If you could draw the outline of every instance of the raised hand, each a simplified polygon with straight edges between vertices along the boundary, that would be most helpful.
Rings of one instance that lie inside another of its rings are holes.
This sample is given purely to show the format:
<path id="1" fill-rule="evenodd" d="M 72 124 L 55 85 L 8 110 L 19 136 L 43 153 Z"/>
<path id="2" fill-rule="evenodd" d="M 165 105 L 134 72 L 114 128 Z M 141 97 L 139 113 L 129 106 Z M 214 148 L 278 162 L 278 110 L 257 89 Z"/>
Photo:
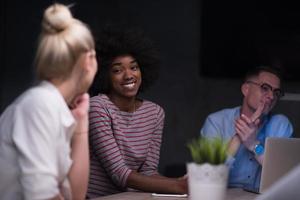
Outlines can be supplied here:
<path id="1" fill-rule="evenodd" d="M 255 123 L 255 121 L 259 119 L 263 112 L 265 105 L 265 103 L 263 102 L 261 102 L 256 110 L 251 117 L 252 118 L 250 118 L 253 123 Z"/>
<path id="2" fill-rule="evenodd" d="M 77 97 L 76 98 L 71 106 L 71 111 L 77 123 L 75 131 L 76 134 L 87 133 L 88 131 L 88 118 L 89 100 L 89 95 L 86 93 L 83 94 Z"/>
<path id="3" fill-rule="evenodd" d="M 89 156 L 88 133 L 88 121 L 89 99 L 89 95 L 86 93 L 76 97 L 73 102 L 71 106 L 71 110 L 74 117 L 76 121 L 76 125 L 72 139 L 71 146 L 71 157 L 73 161 L 68 177 L 70 182 L 70 185 L 72 189 L 72 193 L 73 199 L 84 199 L 85 197 L 88 185 L 89 165 Z"/>
<path id="4" fill-rule="evenodd" d="M 261 103 L 253 114 L 250 118 L 243 114 L 242 113 L 241 117 L 236 120 L 235 125 L 235 130 L 241 141 L 249 150 L 252 150 L 256 142 L 256 137 L 259 126 L 260 120 L 260 116 L 261 116 L 264 109 L 264 103 Z"/>

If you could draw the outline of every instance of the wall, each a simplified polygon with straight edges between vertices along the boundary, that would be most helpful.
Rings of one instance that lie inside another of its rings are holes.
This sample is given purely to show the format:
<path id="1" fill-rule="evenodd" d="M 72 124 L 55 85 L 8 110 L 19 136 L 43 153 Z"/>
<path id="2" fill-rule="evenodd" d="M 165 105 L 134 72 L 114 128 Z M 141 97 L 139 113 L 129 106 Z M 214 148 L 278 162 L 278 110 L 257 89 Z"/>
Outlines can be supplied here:
<path id="1" fill-rule="evenodd" d="M 161 154 L 160 171 L 170 176 L 182 174 L 184 164 L 191 160 L 185 144 L 191 139 L 199 135 L 199 131 L 206 117 L 210 113 L 226 107 L 233 107 L 240 104 L 241 100 L 240 88 L 241 80 L 237 79 L 202 77 L 199 73 L 201 57 L 200 51 L 201 43 L 200 39 L 201 33 L 201 1 L 195 0 L 186 1 L 182 0 L 147 1 L 129 0 L 118 0 L 86 1 L 78 1 L 73 8 L 75 15 L 90 25 L 93 30 L 108 21 L 119 24 L 141 27 L 159 46 L 163 62 L 159 79 L 155 85 L 142 96 L 157 103 L 165 109 L 166 117 Z M 7 0 L 2 2 L 5 7 L 5 13 L 3 27 L 1 34 L 1 50 L 4 46 L 4 62 L 1 62 L 0 113 L 21 92 L 32 84 L 34 78 L 32 64 L 33 55 L 39 28 L 42 12 L 52 1 L 27 1 Z M 295 126 L 296 133 L 300 134 L 300 124 L 299 103 L 284 101 L 279 103 L 275 111 L 286 113 Z M 299 92 L 300 81 L 287 82 L 286 88 L 294 92 Z M 179 169 L 179 171 L 172 171 L 169 167 Z M 74 2 L 72 1 L 60 1 L 64 2 Z"/>

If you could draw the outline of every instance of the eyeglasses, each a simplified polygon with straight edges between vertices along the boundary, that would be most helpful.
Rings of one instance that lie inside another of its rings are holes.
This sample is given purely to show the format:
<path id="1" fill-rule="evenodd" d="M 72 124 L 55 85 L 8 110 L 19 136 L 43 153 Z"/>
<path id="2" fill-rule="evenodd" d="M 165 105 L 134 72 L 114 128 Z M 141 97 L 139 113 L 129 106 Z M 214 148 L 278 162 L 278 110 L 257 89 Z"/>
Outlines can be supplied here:
<path id="1" fill-rule="evenodd" d="M 267 94 L 270 92 L 273 92 L 273 95 L 278 99 L 284 96 L 284 92 L 279 88 L 274 88 L 270 85 L 266 83 L 262 83 L 262 84 L 252 81 L 246 81 L 246 83 L 251 83 L 256 85 L 259 86 L 262 92 L 262 93 Z"/>

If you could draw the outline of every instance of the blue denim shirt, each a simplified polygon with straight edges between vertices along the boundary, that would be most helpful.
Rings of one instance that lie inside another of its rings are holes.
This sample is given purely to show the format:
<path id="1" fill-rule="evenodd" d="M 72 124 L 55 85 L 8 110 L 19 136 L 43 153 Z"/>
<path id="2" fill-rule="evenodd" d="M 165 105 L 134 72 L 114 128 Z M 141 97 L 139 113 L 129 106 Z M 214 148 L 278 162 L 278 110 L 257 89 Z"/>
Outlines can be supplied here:
<path id="1" fill-rule="evenodd" d="M 232 158 L 230 162 L 231 164 L 228 183 L 228 187 L 253 188 L 259 188 L 261 171 L 261 166 L 256 160 L 254 154 L 250 151 L 243 145 L 241 145 L 238 150 L 237 154 Z M 223 140 L 228 141 L 232 138 L 235 133 L 234 124 L 235 119 L 240 116 L 240 107 L 234 107 L 236 108 L 226 109 L 210 114 L 207 118 L 201 130 L 201 135 L 204 137 L 208 137 L 210 138 L 220 136 Z M 292 137 L 293 128 L 287 117 L 279 114 L 275 115 L 269 115 L 264 117 L 262 121 L 262 125 L 257 135 L 257 139 L 263 144 L 265 143 L 265 137 Z"/>

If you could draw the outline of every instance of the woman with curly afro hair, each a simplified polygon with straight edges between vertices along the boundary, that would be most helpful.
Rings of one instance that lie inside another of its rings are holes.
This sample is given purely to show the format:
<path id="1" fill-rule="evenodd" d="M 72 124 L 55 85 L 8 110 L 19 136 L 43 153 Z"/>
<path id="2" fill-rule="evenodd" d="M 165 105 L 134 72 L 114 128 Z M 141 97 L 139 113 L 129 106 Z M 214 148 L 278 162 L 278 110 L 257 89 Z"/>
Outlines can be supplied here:
<path id="1" fill-rule="evenodd" d="M 90 178 L 88 192 L 88 198 L 92 198 L 127 191 L 137 190 L 149 192 L 166 193 L 187 193 L 187 180 L 184 178 L 169 178 L 159 175 L 157 170 L 159 161 L 160 151 L 164 121 L 164 110 L 158 105 L 154 103 L 138 97 L 138 94 L 148 88 L 156 80 L 158 73 L 159 59 L 157 50 L 151 41 L 139 30 L 127 30 L 123 31 L 110 27 L 110 28 L 105 27 L 97 36 L 96 51 L 101 73 L 98 73 L 90 91 L 92 97 L 90 101 L 89 128 L 91 163 Z"/>

